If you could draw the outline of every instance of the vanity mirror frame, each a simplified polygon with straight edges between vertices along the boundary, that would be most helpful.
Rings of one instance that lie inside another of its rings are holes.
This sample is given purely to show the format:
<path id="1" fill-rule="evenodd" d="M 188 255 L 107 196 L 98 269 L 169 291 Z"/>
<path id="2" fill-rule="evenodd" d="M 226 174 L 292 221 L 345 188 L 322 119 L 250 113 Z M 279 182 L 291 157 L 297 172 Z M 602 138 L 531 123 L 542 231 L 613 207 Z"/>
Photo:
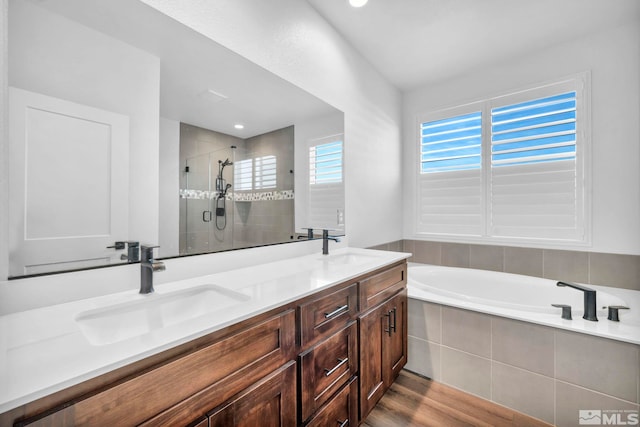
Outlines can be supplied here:
<path id="1" fill-rule="evenodd" d="M 333 107 L 267 71 L 237 54 L 221 46 L 215 42 L 164 15 L 160 12 L 141 2 L 128 0 L 117 0 L 110 2 L 102 2 L 107 11 L 102 10 L 97 15 L 106 16 L 109 23 L 103 23 L 103 25 L 111 25 L 117 27 L 126 27 L 128 24 L 130 33 L 132 22 L 136 14 L 127 14 L 120 8 L 122 4 L 134 5 L 135 9 L 146 10 L 156 16 L 157 22 L 150 20 L 143 25 L 143 30 L 163 25 L 168 23 L 181 31 L 190 33 L 194 38 L 218 51 L 223 51 L 237 58 L 235 64 L 242 64 L 255 68 L 261 79 L 278 81 L 282 84 L 290 87 L 292 91 L 297 92 L 296 99 L 307 98 L 312 100 L 307 103 L 312 104 L 310 108 L 314 108 L 318 117 L 324 118 L 333 114 L 338 115 L 339 129 L 334 127 L 323 134 L 306 135 L 305 138 L 315 138 L 344 132 L 344 114 Z M 8 179 L 10 166 L 6 155 L 2 155 L 0 183 L 2 187 L 2 204 L 4 208 L 0 219 L 1 233 L 4 236 L 0 245 L 0 272 L 3 278 L 15 279 L 30 276 L 28 275 L 10 275 L 9 267 L 10 249 L 8 244 L 10 231 L 9 211 L 7 207 L 9 202 L 9 184 Z M 9 80 L 8 72 L 10 67 L 9 60 L 9 44 L 8 33 L 3 33 L 2 38 L 2 63 L 4 71 L 1 92 L 3 103 L 7 104 Z M 145 227 L 144 223 L 147 222 L 144 217 L 148 212 L 141 208 L 131 208 L 129 230 L 135 230 Z M 72 10 L 79 17 L 83 17 L 89 20 L 94 19 L 86 16 L 92 6 L 88 6 L 78 9 L 77 5 L 87 3 L 86 1 L 76 0 L 64 0 L 67 9 Z M 161 193 L 157 184 L 154 190 L 153 185 L 155 174 L 162 175 L 157 164 L 151 169 L 151 178 L 144 178 L 146 182 L 144 188 L 133 191 L 138 193 L 147 191 L 151 193 Z M 3 142 L 1 147 L 3 154 L 8 153 L 9 149 L 8 135 L 9 131 L 9 121 L 5 108 L 2 119 L 2 128 Z M 296 204 L 296 218 L 295 231 L 299 233 L 307 233 L 301 228 L 309 226 L 319 228 L 326 227 L 326 224 L 311 224 L 304 222 L 304 218 L 300 219 L 298 215 L 298 208 Z M 153 213 L 148 217 L 152 218 L 151 223 L 147 228 L 152 230 L 157 220 L 156 229 L 160 230 L 161 225 L 161 208 L 157 213 Z M 10 0 L 1 0 L 3 5 L 2 19 L 4 23 L 11 25 L 8 11 Z M 147 241 L 151 239 L 144 237 L 138 238 L 132 231 L 121 240 L 137 240 L 141 243 L 158 243 L 158 241 Z M 295 123 L 295 119 L 284 119 L 267 129 L 273 130 L 281 128 Z M 168 252 L 160 253 L 160 258 L 173 258 L 179 255 L 176 241 L 176 249 L 175 253 Z M 52 274 L 78 270 L 74 268 L 64 270 L 39 272 L 33 275 Z M 80 268 L 80 270 L 121 265 L 126 264 L 126 262 L 117 263 L 101 266 L 94 266 L 86 268 Z M 300 189 L 299 185 L 304 185 L 304 179 L 300 180 L 297 173 L 295 185 L 296 191 Z M 146 43 L 153 39 L 147 30 L 145 37 Z M 161 230 L 156 233 L 162 246 Z M 34 7 L 40 7 L 38 2 L 29 2 Z M 299 108 L 300 114 L 296 120 L 302 120 L 301 112 L 304 108 Z M 160 105 L 160 117 L 166 117 Z M 296 172 L 298 172 L 299 159 L 296 157 Z M 132 158 L 131 163 L 135 162 L 135 153 L 131 152 Z M 235 69 L 235 74 L 243 74 L 241 70 Z M 296 138 L 296 152 L 300 148 Z M 192 255 L 206 254 L 211 252 L 200 252 Z M 152 197 L 162 198 L 160 194 L 156 194 Z M 274 242 L 273 244 L 290 243 L 288 242 Z M 115 16 L 113 11 L 118 11 L 119 15 Z M 96 31 L 101 32 L 102 28 L 96 28 Z M 201 123 L 189 123 L 198 126 Z M 156 44 L 163 44 L 160 39 Z M 302 155 L 302 162 L 307 158 Z M 56 0 L 45 3 L 56 3 Z M 278 98 L 272 94 L 270 98 Z M 92 1 L 93 5 L 100 2 Z M 165 89 L 159 89 L 161 94 Z M 229 100 L 235 99 L 230 95 Z M 331 121 L 336 122 L 335 116 Z M 242 248 L 235 248 L 231 250 L 244 249 Z M 292 242 L 298 241 L 295 237 Z M 252 245 L 245 248 L 256 247 Z M 7 29 L 7 24 L 2 27 Z M 132 37 L 131 33 L 126 37 Z M 162 203 L 158 200 L 158 206 Z M 106 7 L 104 3 L 110 4 Z M 165 72 L 160 68 L 161 73 Z M 244 135 L 251 135 L 249 132 Z M 232 133 L 222 130 L 226 133 Z"/>

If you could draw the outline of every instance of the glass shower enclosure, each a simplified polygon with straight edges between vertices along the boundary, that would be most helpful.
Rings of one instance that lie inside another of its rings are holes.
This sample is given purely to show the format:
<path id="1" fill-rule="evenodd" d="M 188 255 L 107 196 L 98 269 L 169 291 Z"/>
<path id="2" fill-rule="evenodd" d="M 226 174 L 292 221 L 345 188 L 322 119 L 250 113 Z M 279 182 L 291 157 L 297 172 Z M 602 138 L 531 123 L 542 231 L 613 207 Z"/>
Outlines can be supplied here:
<path id="1" fill-rule="evenodd" d="M 184 200 L 183 206 L 184 228 L 180 244 L 181 254 L 191 254 L 234 249 L 234 218 L 235 214 L 234 193 L 234 179 L 235 163 L 240 150 L 232 146 L 209 153 L 200 155 L 186 159 L 183 171 L 185 178 L 186 188 L 181 191 L 181 196 Z"/>

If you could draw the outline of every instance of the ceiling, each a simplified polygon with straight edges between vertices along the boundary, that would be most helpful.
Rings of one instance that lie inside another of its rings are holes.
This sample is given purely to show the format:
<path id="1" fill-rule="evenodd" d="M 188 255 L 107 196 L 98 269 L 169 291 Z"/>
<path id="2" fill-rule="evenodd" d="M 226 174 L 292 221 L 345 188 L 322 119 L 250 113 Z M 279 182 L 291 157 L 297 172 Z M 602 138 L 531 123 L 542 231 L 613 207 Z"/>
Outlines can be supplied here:
<path id="1" fill-rule="evenodd" d="M 313 118 L 335 113 L 336 109 L 297 87 L 185 26 L 142 3 L 128 0 L 31 0 L 37 5 L 157 56 L 160 60 L 161 85 L 160 90 L 160 113 L 163 117 L 232 135 L 243 139 L 262 134 Z M 234 129 L 236 123 L 244 124 L 244 129 Z"/>
<path id="2" fill-rule="evenodd" d="M 609 27 L 640 19 L 640 1 L 636 0 L 369 0 L 368 4 L 360 8 L 352 8 L 346 0 L 306 0 L 389 81 L 401 90 L 406 90 L 446 79 L 463 73 L 467 70 L 518 56 L 525 52 L 540 50 Z"/>

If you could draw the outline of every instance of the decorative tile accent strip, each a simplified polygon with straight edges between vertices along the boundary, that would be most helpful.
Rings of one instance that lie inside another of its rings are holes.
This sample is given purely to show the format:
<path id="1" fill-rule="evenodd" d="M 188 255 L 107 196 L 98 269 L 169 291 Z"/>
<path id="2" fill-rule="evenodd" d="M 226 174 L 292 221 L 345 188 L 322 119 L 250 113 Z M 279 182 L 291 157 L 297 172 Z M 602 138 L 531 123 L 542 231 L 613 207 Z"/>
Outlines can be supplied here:
<path id="1" fill-rule="evenodd" d="M 254 201 L 281 200 L 290 200 L 294 199 L 294 190 L 273 190 L 275 191 L 255 192 L 243 192 L 227 193 L 225 199 L 229 201 L 247 202 Z M 219 193 L 216 191 L 181 189 L 179 191 L 179 197 L 185 199 L 212 200 L 217 198 Z"/>
<path id="2" fill-rule="evenodd" d="M 238 192 L 234 193 L 234 197 L 235 201 L 254 201 L 277 200 L 289 200 L 294 199 L 294 190 L 283 190 L 281 191 L 252 192 Z"/>

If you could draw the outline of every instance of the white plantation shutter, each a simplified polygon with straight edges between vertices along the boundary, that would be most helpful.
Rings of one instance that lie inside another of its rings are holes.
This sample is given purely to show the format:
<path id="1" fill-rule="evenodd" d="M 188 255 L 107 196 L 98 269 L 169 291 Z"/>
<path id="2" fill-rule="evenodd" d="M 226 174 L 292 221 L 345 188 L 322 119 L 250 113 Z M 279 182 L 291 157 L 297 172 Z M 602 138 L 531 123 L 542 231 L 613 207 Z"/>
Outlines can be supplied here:
<path id="1" fill-rule="evenodd" d="M 325 228 L 335 230 L 344 230 L 344 196 L 343 173 L 343 145 L 342 141 L 343 135 L 333 136 L 314 140 L 309 142 L 309 223 L 312 228 Z"/>
<path id="2" fill-rule="evenodd" d="M 474 236 L 489 240 L 576 242 L 588 242 L 586 222 L 587 203 L 585 189 L 585 169 L 589 132 L 586 84 L 589 76 L 585 73 L 561 82 L 488 100 L 469 106 L 441 111 L 430 115 L 420 123 L 420 151 L 418 185 L 418 209 L 416 228 L 418 234 L 454 236 Z M 475 141 L 479 138 L 481 142 L 478 150 Z M 468 108 L 474 108 L 479 112 L 475 113 Z M 480 130 L 476 120 L 481 120 Z"/>
<path id="3" fill-rule="evenodd" d="M 477 109 L 482 106 L 476 105 L 453 110 L 448 110 L 425 117 L 420 126 L 420 174 L 418 178 L 418 202 L 419 208 L 417 228 L 420 233 L 452 235 L 481 235 L 483 229 L 482 176 L 481 166 L 482 114 Z"/>
<path id="4" fill-rule="evenodd" d="M 489 235 L 497 237 L 574 241 L 581 241 L 585 239 L 583 183 L 584 132 L 579 127 L 587 122 L 583 112 L 582 80 L 577 79 L 495 99 L 490 101 L 491 114 L 490 147 L 491 145 L 489 208 Z"/>

